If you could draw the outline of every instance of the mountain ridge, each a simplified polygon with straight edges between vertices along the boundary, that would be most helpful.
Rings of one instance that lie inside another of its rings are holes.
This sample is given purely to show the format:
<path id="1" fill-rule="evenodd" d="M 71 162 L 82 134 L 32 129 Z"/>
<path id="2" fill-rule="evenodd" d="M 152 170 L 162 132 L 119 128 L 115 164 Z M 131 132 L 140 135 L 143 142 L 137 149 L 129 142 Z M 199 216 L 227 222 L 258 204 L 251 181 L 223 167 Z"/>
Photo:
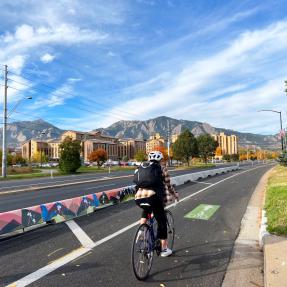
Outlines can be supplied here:
<path id="1" fill-rule="evenodd" d="M 199 121 L 180 120 L 164 116 L 159 117 L 143 121 L 137 120 L 130 121 L 122 120 L 114 123 L 106 128 L 97 128 L 92 131 L 100 131 L 108 135 L 123 138 L 127 138 L 148 139 L 151 134 L 158 133 L 167 138 L 167 135 L 169 126 L 171 134 L 178 134 L 185 129 L 188 129 L 196 136 L 207 133 L 212 134 L 218 134 L 219 132 L 223 132 L 227 135 L 233 134 L 238 136 L 240 146 L 250 146 L 254 145 L 266 149 L 280 149 L 280 144 L 278 138 L 274 135 L 264 135 L 240 132 L 229 129 L 219 128 L 214 127 L 207 123 L 197 122 Z M 20 147 L 22 143 L 32 138 L 41 139 L 55 139 L 60 137 L 60 136 L 65 130 L 59 128 L 41 119 L 33 121 L 19 121 L 11 123 L 7 126 L 7 141 L 9 147 Z M 2 131 L 0 135 L 0 140 L 2 140 Z"/>

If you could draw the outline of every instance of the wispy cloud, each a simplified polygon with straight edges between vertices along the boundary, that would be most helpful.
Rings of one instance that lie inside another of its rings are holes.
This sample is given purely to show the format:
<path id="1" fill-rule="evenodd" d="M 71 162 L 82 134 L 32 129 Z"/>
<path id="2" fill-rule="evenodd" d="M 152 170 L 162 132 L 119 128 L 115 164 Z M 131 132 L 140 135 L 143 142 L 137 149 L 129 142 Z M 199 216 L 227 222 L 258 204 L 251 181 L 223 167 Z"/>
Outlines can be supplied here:
<path id="1" fill-rule="evenodd" d="M 74 84 L 82 80 L 78 79 L 70 78 L 69 80 L 60 87 L 54 91 L 49 94 L 46 99 L 36 99 L 36 100 L 31 108 L 32 109 L 38 109 L 44 107 L 49 107 L 49 108 L 57 106 L 64 105 L 66 100 L 76 97 L 76 95 L 74 92 Z"/>
<path id="2" fill-rule="evenodd" d="M 41 58 L 41 61 L 46 64 L 47 63 L 48 63 L 52 62 L 55 58 L 55 56 L 48 53 L 44 54 Z"/>
<path id="3" fill-rule="evenodd" d="M 202 94 L 208 84 L 213 84 L 225 78 L 229 78 L 231 74 L 234 75 L 244 74 L 244 68 L 252 67 L 254 72 L 260 74 L 261 64 L 261 60 L 266 57 L 270 57 L 275 53 L 284 51 L 287 47 L 287 21 L 280 21 L 261 30 L 249 31 L 242 34 L 236 39 L 232 41 L 228 47 L 222 51 L 208 58 L 203 59 L 189 65 L 164 88 L 160 91 L 154 94 L 134 99 L 118 107 L 121 109 L 136 110 L 139 118 L 142 117 L 146 118 L 162 114 L 173 114 L 176 107 L 185 111 L 186 118 L 194 119 L 194 115 L 204 114 L 207 122 L 211 118 L 209 115 L 217 111 L 224 110 L 224 107 L 228 107 L 228 116 L 235 114 L 239 116 L 242 112 L 243 107 L 246 103 L 247 99 L 252 99 L 251 95 L 254 91 L 250 89 L 246 92 L 233 97 L 231 88 L 229 97 L 216 102 L 221 104 L 221 107 L 214 108 L 215 104 L 209 101 L 216 95 L 212 91 L 207 94 Z M 275 92 L 267 94 L 269 90 L 262 86 L 260 93 L 256 93 L 257 97 L 255 101 L 249 103 L 253 108 L 266 98 L 270 99 L 274 99 Z M 191 103 L 197 103 L 196 110 L 186 110 L 186 106 Z M 107 125 L 115 120 L 112 118 L 107 120 Z M 202 102 L 201 110 L 197 105 Z M 280 87 L 276 89 L 278 95 Z M 274 83 L 271 88 L 275 88 Z M 277 80 L 276 85 L 280 84 Z M 270 101 L 266 104 L 272 103 Z M 231 126 L 233 124 L 229 121 Z"/>

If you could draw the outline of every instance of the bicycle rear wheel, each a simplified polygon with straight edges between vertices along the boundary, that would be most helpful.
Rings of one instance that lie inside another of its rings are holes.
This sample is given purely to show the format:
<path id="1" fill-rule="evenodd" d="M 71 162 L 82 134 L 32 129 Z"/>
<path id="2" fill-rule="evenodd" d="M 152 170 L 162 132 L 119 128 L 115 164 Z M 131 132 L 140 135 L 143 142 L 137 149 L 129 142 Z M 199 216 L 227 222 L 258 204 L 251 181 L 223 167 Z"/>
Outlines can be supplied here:
<path id="1" fill-rule="evenodd" d="M 135 276 L 138 280 L 144 280 L 147 278 L 152 266 L 154 252 L 153 248 L 153 244 L 151 236 L 151 231 L 150 226 L 146 224 L 141 224 L 136 233 L 133 241 L 132 252 L 131 256 L 133 269 Z"/>
<path id="2" fill-rule="evenodd" d="M 175 234 L 174 220 L 172 215 L 171 211 L 167 210 L 165 210 L 167 221 L 167 233 L 168 247 L 171 249 L 173 249 Z"/>

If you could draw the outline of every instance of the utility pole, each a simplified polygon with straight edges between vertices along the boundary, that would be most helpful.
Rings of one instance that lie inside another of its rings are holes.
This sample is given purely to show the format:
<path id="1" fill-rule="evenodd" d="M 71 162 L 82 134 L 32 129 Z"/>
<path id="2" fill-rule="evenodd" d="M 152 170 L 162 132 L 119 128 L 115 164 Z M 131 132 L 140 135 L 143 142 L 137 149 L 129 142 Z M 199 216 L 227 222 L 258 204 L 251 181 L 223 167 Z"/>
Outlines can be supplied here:
<path id="1" fill-rule="evenodd" d="M 168 129 L 167 134 L 168 142 L 167 140 L 168 155 L 168 166 L 172 165 L 171 164 L 170 159 L 170 123 L 168 119 Z"/>
<path id="2" fill-rule="evenodd" d="M 6 178 L 7 157 L 7 141 L 6 137 L 7 123 L 7 99 L 8 79 L 7 77 L 8 73 L 8 67 L 6 64 L 4 67 L 4 92 L 3 111 L 3 121 L 2 146 L 2 177 L 5 178 Z"/>

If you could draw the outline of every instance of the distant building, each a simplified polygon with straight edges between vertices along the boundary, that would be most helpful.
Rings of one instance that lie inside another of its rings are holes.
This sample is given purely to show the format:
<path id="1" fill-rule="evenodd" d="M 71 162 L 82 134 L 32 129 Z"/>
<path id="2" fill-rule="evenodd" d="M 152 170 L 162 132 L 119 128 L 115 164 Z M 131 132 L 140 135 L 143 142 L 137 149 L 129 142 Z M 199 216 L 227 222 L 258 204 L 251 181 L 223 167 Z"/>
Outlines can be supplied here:
<path id="1" fill-rule="evenodd" d="M 89 158 L 90 153 L 98 149 L 104 149 L 107 153 L 108 160 L 109 159 L 114 160 L 118 160 L 118 145 L 116 142 L 100 140 L 101 139 L 92 139 L 84 141 L 84 161 L 89 161 L 88 156 Z"/>
<path id="2" fill-rule="evenodd" d="M 144 151 L 142 152 L 146 153 L 146 142 L 145 140 L 135 139 L 120 139 L 119 142 L 119 158 L 123 158 L 125 156 L 129 159 L 133 159 L 135 158 L 135 154 L 139 151 Z"/>
<path id="3" fill-rule="evenodd" d="M 155 135 L 150 136 L 146 143 L 146 153 L 148 153 L 154 150 L 155 148 L 160 147 L 164 147 L 166 142 L 164 138 L 158 133 L 153 134 Z"/>
<path id="4" fill-rule="evenodd" d="M 222 155 L 228 154 L 229 155 L 238 153 L 238 141 L 237 136 L 233 135 L 227 136 L 222 132 L 218 134 L 220 135 L 212 135 L 212 136 L 218 143 L 222 151 Z"/>
<path id="5" fill-rule="evenodd" d="M 51 160 L 55 160 L 55 161 L 59 160 L 60 155 L 59 154 L 59 149 L 60 141 L 56 139 L 44 140 L 35 139 L 31 139 L 23 143 L 22 148 L 22 157 L 28 160 L 30 160 L 38 153 L 39 153 L 46 156 Z"/>
<path id="6" fill-rule="evenodd" d="M 174 143 L 176 142 L 180 134 L 173 134 L 171 137 L 171 142 Z"/>
<path id="7" fill-rule="evenodd" d="M 26 160 L 31 160 L 37 152 L 42 152 L 43 156 L 44 154 L 51 160 L 59 160 L 60 156 L 60 150 L 59 146 L 67 137 L 73 140 L 77 140 L 81 142 L 81 157 L 85 160 L 83 161 L 88 161 L 88 157 L 91 152 L 97 149 L 102 149 L 106 150 L 108 158 L 113 160 L 117 160 L 121 159 L 126 156 L 129 159 L 133 159 L 138 150 L 142 150 L 146 153 L 146 141 L 137 139 L 118 139 L 118 138 L 103 134 L 100 132 L 83 132 L 71 130 L 65 132 L 61 135 L 60 139 L 54 140 L 47 140 L 31 139 L 23 143 L 22 148 L 22 155 Z"/>

